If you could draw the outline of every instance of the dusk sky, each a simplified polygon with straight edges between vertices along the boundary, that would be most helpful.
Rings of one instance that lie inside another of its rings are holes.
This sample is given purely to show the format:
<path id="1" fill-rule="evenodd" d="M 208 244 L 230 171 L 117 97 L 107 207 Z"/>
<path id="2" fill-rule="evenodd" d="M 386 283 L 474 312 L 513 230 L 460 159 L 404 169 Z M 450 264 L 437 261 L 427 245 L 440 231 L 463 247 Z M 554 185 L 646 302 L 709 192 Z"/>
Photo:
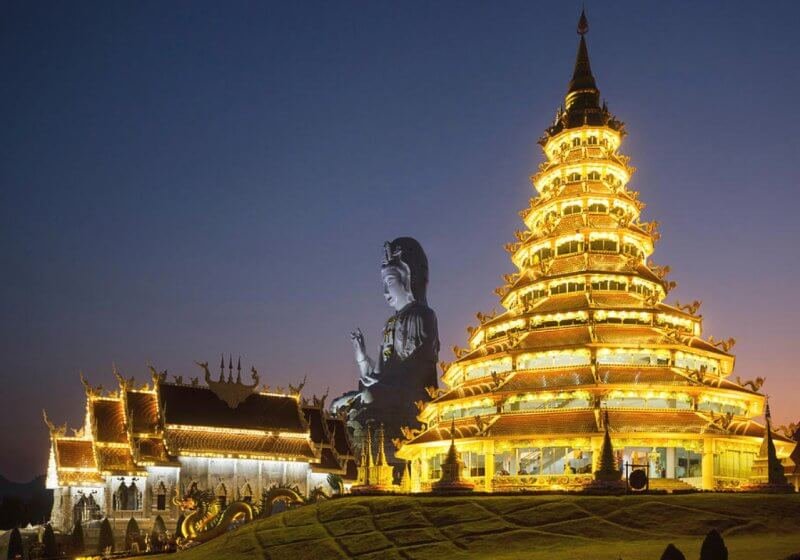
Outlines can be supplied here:
<path id="1" fill-rule="evenodd" d="M 287 386 L 309 376 L 305 393 L 339 393 L 355 386 L 356 372 L 348 332 L 359 325 L 374 356 L 381 326 L 390 313 L 381 294 L 379 267 L 383 241 L 406 235 L 419 239 L 430 258 L 429 304 L 438 312 L 443 360 L 452 361 L 451 345 L 464 345 L 476 311 L 488 311 L 499 303 L 493 291 L 513 268 L 504 250 L 533 191 L 528 178 L 543 159 L 537 140 L 563 100 L 575 58 L 580 2 L 349 2 L 268 4 L 257 2 L 16 2 L 0 5 L 0 112 L 0 249 L 4 272 L 0 290 L 0 349 L 3 401 L 0 411 L 0 475 L 24 481 L 45 471 L 49 443 L 41 408 L 56 422 L 79 427 L 85 410 L 79 370 L 93 383 L 116 387 L 111 364 L 142 382 L 150 380 L 147 364 L 187 378 L 201 373 L 192 361 L 218 362 L 221 351 L 258 368 L 265 383 Z M 706 335 L 737 338 L 735 378 L 765 377 L 777 425 L 799 420 L 800 373 L 797 366 L 800 177 L 798 71 L 800 3 L 788 2 L 618 2 L 587 2 L 590 60 L 602 95 L 630 132 L 621 148 L 638 170 L 630 185 L 648 205 L 643 218 L 660 221 L 662 237 L 652 260 L 670 266 L 678 286 L 667 301 L 701 299 Z"/>

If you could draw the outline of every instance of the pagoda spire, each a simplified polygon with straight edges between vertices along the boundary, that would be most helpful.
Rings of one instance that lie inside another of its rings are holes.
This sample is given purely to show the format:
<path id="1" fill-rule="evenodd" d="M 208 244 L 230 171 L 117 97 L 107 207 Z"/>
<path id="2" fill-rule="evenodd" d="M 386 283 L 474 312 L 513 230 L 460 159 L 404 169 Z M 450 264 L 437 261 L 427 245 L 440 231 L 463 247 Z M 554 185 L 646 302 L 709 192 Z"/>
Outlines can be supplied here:
<path id="1" fill-rule="evenodd" d="M 767 464 L 768 484 L 773 485 L 786 485 L 787 481 L 781 461 L 778 459 L 776 449 L 773 441 L 771 429 L 771 414 L 768 401 L 767 400 L 765 411 L 765 418 L 766 422 L 765 431 L 765 438 L 764 442 L 766 447 Z"/>
<path id="2" fill-rule="evenodd" d="M 565 99 L 565 107 L 568 119 L 572 122 L 571 126 L 582 124 L 588 118 L 590 113 L 599 113 L 600 107 L 600 93 L 597 87 L 591 68 L 587 45 L 585 37 L 589 29 L 587 17 L 584 10 L 582 10 L 577 29 L 580 39 L 573 73 Z"/>
<path id="3" fill-rule="evenodd" d="M 604 435 L 598 463 L 598 469 L 594 474 L 595 480 L 602 482 L 615 482 L 621 480 L 621 471 L 617 469 L 616 461 L 609 431 L 609 423 L 608 410 L 606 409 L 603 417 L 604 431 Z"/>

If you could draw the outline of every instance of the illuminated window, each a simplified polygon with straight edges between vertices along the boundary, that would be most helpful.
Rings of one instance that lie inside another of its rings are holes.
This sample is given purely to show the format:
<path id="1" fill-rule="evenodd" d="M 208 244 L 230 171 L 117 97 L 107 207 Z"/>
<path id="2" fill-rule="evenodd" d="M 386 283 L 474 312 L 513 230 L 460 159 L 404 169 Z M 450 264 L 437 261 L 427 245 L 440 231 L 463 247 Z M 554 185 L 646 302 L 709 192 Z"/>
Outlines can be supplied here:
<path id="1" fill-rule="evenodd" d="M 598 144 L 598 140 L 596 136 L 590 136 L 588 139 L 587 143 L 590 145 L 596 145 Z"/>
<path id="2" fill-rule="evenodd" d="M 583 252 L 584 248 L 583 241 L 581 240 L 571 240 L 562 243 L 558 245 L 557 250 L 557 255 L 559 256 Z"/>
<path id="3" fill-rule="evenodd" d="M 581 139 L 576 137 L 572 141 L 572 146 L 575 147 L 579 147 L 581 144 Z"/>
<path id="4" fill-rule="evenodd" d="M 553 257 L 553 250 L 549 247 L 543 247 L 535 252 L 532 256 L 531 261 L 532 264 L 538 264 L 540 261 L 548 259 Z"/>
<path id="5" fill-rule="evenodd" d="M 157 510 L 162 511 L 166 510 L 166 497 L 167 491 L 163 481 L 159 483 L 157 490 L 156 499 Z"/>
<path id="6" fill-rule="evenodd" d="M 585 291 L 585 284 L 582 282 L 577 282 L 571 281 L 569 282 L 565 282 L 552 286 L 550 291 L 551 295 L 554 295 L 566 293 Z"/>
<path id="7" fill-rule="evenodd" d="M 625 254 L 640 257 L 642 256 L 642 252 L 635 244 L 626 242 L 622 244 L 622 253 Z"/>
<path id="8" fill-rule="evenodd" d="M 599 202 L 593 202 L 587 207 L 587 211 L 591 213 L 608 213 L 608 207 L 606 204 Z"/>
<path id="9" fill-rule="evenodd" d="M 577 182 L 581 180 L 581 174 L 577 172 L 573 172 L 568 175 L 567 180 L 570 182 Z"/>
<path id="10" fill-rule="evenodd" d="M 600 173 L 596 171 L 591 171 L 587 176 L 588 180 L 600 180 Z"/>
<path id="11" fill-rule="evenodd" d="M 617 241 L 612 239 L 600 238 L 598 239 L 594 239 L 590 241 L 590 251 L 601 252 L 617 252 L 618 248 Z"/>
<path id="12" fill-rule="evenodd" d="M 566 206 L 562 209 L 562 213 L 564 216 L 573 214 L 577 214 L 581 212 L 581 206 L 576 204 Z"/>
<path id="13" fill-rule="evenodd" d="M 591 285 L 593 290 L 602 291 L 627 291 L 627 285 L 625 282 L 614 280 L 607 279 L 601 280 L 592 281 Z"/>

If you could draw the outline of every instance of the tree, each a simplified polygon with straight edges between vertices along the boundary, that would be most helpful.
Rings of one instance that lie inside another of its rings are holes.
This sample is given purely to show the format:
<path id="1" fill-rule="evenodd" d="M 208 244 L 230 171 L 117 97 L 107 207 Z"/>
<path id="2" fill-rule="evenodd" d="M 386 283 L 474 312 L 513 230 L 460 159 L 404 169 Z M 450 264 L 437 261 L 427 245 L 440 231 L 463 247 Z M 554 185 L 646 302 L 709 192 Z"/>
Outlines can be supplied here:
<path id="1" fill-rule="evenodd" d="M 670 543 L 666 548 L 664 552 L 661 557 L 661 560 L 686 560 L 684 555 L 674 544 Z"/>
<path id="2" fill-rule="evenodd" d="M 19 528 L 15 527 L 11 532 L 8 545 L 7 556 L 8 560 L 13 560 L 17 558 L 23 558 L 24 554 L 24 551 L 22 539 Z"/>
<path id="3" fill-rule="evenodd" d="M 108 518 L 104 518 L 101 524 L 100 528 L 98 544 L 98 553 L 103 554 L 108 547 L 113 553 L 114 547 L 114 539 L 113 530 L 109 521 Z"/>
<path id="4" fill-rule="evenodd" d="M 131 517 L 126 527 L 125 540 L 125 550 L 132 550 L 134 543 L 139 543 L 140 539 L 140 530 L 137 521 L 132 517 Z"/>
<path id="5" fill-rule="evenodd" d="M 327 483 L 331 488 L 334 494 L 344 494 L 344 483 L 342 477 L 333 473 L 327 474 Z"/>
<path id="6" fill-rule="evenodd" d="M 151 548 L 154 550 L 160 551 L 166 541 L 166 526 L 162 517 L 159 515 L 155 518 L 150 535 Z"/>
<path id="7" fill-rule="evenodd" d="M 71 536 L 71 552 L 76 555 L 80 555 L 85 551 L 84 536 L 82 525 L 79 521 L 73 528 Z"/>
<path id="8" fill-rule="evenodd" d="M 43 538 L 44 552 L 45 558 L 56 558 L 59 554 L 58 547 L 53 529 L 49 522 L 45 527 Z"/>
<path id="9" fill-rule="evenodd" d="M 700 554 L 700 560 L 728 560 L 728 551 L 723 539 L 719 532 L 715 529 L 711 529 L 702 543 Z"/>

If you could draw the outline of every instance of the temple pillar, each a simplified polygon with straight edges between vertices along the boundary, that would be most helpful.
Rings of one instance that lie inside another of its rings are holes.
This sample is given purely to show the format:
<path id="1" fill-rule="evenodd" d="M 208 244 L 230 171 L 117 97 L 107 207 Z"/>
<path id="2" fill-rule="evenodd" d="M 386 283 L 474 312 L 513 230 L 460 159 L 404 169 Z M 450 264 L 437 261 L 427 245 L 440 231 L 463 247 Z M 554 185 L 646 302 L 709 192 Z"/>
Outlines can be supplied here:
<path id="1" fill-rule="evenodd" d="M 702 476 L 702 490 L 714 490 L 714 443 L 712 438 L 706 437 L 703 442 L 703 449 L 701 466 Z"/>
<path id="2" fill-rule="evenodd" d="M 510 475 L 515 476 L 518 474 L 519 468 L 519 451 L 516 447 L 512 449 L 511 456 L 511 462 L 509 470 Z"/>
<path id="3" fill-rule="evenodd" d="M 666 447 L 666 478 L 671 478 L 671 479 L 676 477 L 676 447 Z"/>
<path id="4" fill-rule="evenodd" d="M 420 457 L 421 461 L 420 468 L 420 482 L 429 480 L 429 471 L 428 456 L 427 449 L 423 449 Z"/>
<path id="5" fill-rule="evenodd" d="M 485 468 L 484 489 L 487 493 L 492 491 L 492 481 L 494 477 L 495 458 L 494 453 L 494 440 L 489 440 L 484 443 L 484 462 Z"/>

